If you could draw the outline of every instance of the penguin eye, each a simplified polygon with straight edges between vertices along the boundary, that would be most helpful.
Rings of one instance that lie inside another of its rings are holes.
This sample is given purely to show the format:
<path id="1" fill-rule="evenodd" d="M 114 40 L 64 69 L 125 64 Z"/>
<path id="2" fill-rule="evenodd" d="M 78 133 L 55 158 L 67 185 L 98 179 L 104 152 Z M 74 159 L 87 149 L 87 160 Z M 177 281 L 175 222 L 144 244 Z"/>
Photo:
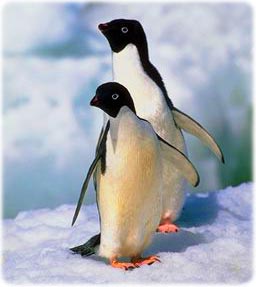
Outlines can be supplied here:
<path id="1" fill-rule="evenodd" d="M 119 98 L 119 95 L 117 94 L 113 94 L 112 97 L 113 100 L 115 100 Z"/>
<path id="2" fill-rule="evenodd" d="M 121 30 L 123 33 L 127 33 L 128 32 L 128 28 L 126 27 L 122 27 Z"/>

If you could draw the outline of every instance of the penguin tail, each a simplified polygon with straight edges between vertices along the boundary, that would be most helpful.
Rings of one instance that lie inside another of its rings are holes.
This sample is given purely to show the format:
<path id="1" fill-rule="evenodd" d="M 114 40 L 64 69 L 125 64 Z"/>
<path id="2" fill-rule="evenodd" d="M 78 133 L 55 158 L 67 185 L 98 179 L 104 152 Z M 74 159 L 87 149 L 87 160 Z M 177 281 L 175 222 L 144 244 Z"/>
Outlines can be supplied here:
<path id="1" fill-rule="evenodd" d="M 95 235 L 92 237 L 85 243 L 81 245 L 74 247 L 70 248 L 70 250 L 74 253 L 79 254 L 82 256 L 88 256 L 92 255 L 96 253 L 96 250 L 100 243 L 100 233 L 96 235 Z"/>

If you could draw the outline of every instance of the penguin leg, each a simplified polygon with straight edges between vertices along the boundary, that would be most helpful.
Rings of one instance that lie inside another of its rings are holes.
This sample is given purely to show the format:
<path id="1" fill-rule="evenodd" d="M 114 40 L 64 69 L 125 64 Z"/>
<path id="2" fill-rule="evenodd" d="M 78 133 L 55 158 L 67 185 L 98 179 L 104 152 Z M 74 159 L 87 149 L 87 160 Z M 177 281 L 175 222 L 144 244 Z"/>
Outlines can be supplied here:
<path id="1" fill-rule="evenodd" d="M 178 226 L 172 223 L 171 218 L 170 216 L 166 216 L 168 217 L 163 217 L 161 220 L 159 225 L 156 231 L 162 233 L 168 233 L 177 232 L 181 229 Z"/>
<path id="2" fill-rule="evenodd" d="M 133 257 L 131 261 L 136 267 L 139 267 L 143 265 L 150 265 L 156 262 L 161 262 L 158 256 L 157 256 L 151 255 L 153 256 L 149 256 L 145 258 L 139 257 L 141 256 Z"/>
<path id="3" fill-rule="evenodd" d="M 133 269 L 137 267 L 134 263 L 124 262 L 122 262 L 118 261 L 116 257 L 113 257 L 109 259 L 110 265 L 115 268 L 121 268 L 119 269 L 129 270 Z"/>

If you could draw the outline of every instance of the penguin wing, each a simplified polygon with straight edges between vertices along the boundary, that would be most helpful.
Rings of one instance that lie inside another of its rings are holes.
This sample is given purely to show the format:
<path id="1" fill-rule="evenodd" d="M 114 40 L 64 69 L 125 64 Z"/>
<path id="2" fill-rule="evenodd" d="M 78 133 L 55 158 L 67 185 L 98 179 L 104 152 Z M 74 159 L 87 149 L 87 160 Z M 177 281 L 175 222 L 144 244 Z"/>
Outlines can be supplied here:
<path id="1" fill-rule="evenodd" d="M 80 211 L 85 194 L 87 190 L 88 185 L 91 177 L 95 170 L 100 159 L 104 156 L 105 150 L 105 144 L 107 136 L 107 134 L 109 130 L 110 123 L 108 120 L 108 122 L 104 131 L 103 133 L 102 131 L 102 138 L 100 135 L 99 141 L 97 145 L 95 158 L 94 159 L 89 169 L 82 187 L 79 198 L 76 208 L 75 213 L 72 220 L 72 226 L 73 226 L 77 218 Z"/>
<path id="2" fill-rule="evenodd" d="M 208 133 L 206 129 L 205 129 L 197 122 L 189 116 L 176 108 L 173 107 L 172 112 L 176 125 L 181 129 L 195 136 L 199 139 L 207 146 L 211 149 L 222 163 L 224 163 L 224 156 L 220 148 L 213 137 Z"/>
<path id="3" fill-rule="evenodd" d="M 106 128 L 107 130 L 109 129 L 109 125 L 110 123 L 108 119 L 106 118 L 105 117 L 105 112 L 104 115 L 104 121 L 103 126 L 100 133 L 96 147 L 96 155 L 100 147 L 102 147 L 102 142 L 105 138 L 103 137 L 106 137 Z"/>
<path id="4" fill-rule="evenodd" d="M 98 140 L 96 147 L 96 149 L 95 153 L 97 154 L 98 151 L 103 137 L 104 131 L 104 127 L 102 127 Z"/>
<path id="5" fill-rule="evenodd" d="M 166 157 L 164 158 L 169 161 L 170 161 L 171 164 L 176 167 L 179 172 L 195 187 L 199 184 L 200 180 L 199 174 L 194 166 L 186 156 L 176 148 L 175 147 L 171 145 L 158 135 L 157 136 L 160 141 L 160 146 Z"/>
<path id="6" fill-rule="evenodd" d="M 95 154 L 95 156 L 97 156 L 99 149 L 100 148 L 104 133 L 106 127 L 104 126 L 103 126 L 100 133 L 96 147 Z M 95 170 L 93 173 L 93 182 L 95 191 L 97 191 L 97 175 L 96 177 L 97 171 L 96 173 L 97 169 L 97 166 Z"/>

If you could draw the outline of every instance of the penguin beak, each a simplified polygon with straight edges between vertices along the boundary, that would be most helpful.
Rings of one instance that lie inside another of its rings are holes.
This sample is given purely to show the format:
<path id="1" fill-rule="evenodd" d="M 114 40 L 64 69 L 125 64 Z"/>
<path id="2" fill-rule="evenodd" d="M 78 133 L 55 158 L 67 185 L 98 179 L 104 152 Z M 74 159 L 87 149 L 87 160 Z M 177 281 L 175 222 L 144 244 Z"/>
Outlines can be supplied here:
<path id="1" fill-rule="evenodd" d="M 108 23 L 103 23 L 98 25 L 98 29 L 103 33 L 107 31 L 109 28 L 109 27 Z"/>
<path id="2" fill-rule="evenodd" d="M 95 106 L 98 107 L 100 103 L 100 101 L 97 95 L 95 95 L 91 101 L 90 104 L 91 106 Z"/>

